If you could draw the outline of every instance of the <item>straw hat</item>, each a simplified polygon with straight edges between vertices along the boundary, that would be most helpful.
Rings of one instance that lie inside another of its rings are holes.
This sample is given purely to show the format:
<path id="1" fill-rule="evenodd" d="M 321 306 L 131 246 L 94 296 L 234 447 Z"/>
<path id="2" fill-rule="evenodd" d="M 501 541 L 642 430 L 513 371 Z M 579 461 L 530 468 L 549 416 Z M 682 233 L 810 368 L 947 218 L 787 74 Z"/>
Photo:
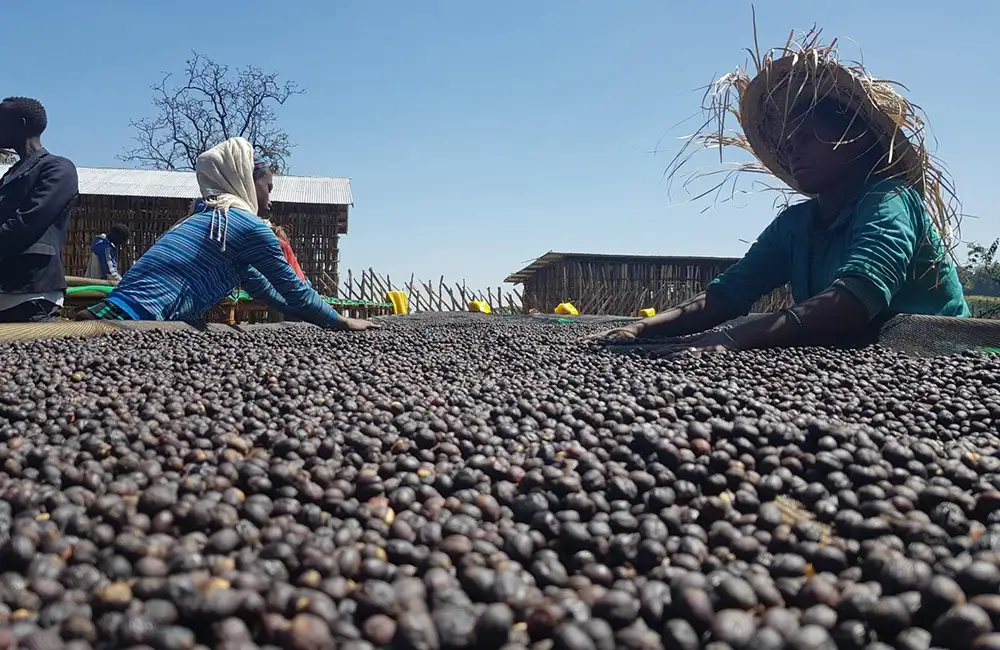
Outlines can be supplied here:
<path id="1" fill-rule="evenodd" d="M 915 115 L 908 101 L 895 90 L 891 83 L 873 78 L 862 71 L 849 69 L 814 48 L 803 54 L 791 54 L 776 60 L 767 60 L 763 67 L 747 86 L 740 99 L 741 124 L 746 138 L 762 165 L 791 188 L 804 195 L 789 171 L 789 165 L 779 144 L 790 132 L 787 118 L 792 109 L 806 103 L 813 105 L 824 99 L 831 99 L 844 108 L 853 121 L 862 121 L 881 142 L 887 154 L 877 172 L 904 179 L 915 188 L 923 189 L 926 156 L 921 143 L 912 143 L 903 128 L 908 125 L 915 125 Z"/>
<path id="2" fill-rule="evenodd" d="M 668 167 L 667 178 L 671 181 L 693 156 L 692 149 L 712 148 L 721 151 L 735 148 L 752 155 L 751 160 L 689 177 L 685 185 L 693 178 L 723 174 L 723 180 L 698 197 L 720 192 L 724 186 L 746 172 L 778 178 L 785 186 L 767 188 L 786 194 L 804 195 L 792 176 L 779 144 L 787 134 L 787 116 L 806 101 L 813 105 L 824 99 L 831 99 L 850 111 L 854 120 L 862 120 L 883 144 L 887 155 L 875 172 L 903 179 L 921 192 L 929 217 L 949 250 L 955 242 L 952 235 L 959 223 L 959 203 L 950 178 L 925 146 L 925 121 L 920 110 L 896 90 L 899 84 L 873 77 L 862 65 L 838 61 L 836 39 L 826 46 L 820 43 L 821 31 L 813 29 L 794 39 L 794 32 L 783 47 L 761 54 L 756 42 L 750 52 L 754 67 L 752 77 L 743 66 L 717 79 L 708 87 L 703 106 L 707 118 L 699 131 L 692 135 Z M 727 122 L 734 119 L 739 129 L 726 130 Z"/>

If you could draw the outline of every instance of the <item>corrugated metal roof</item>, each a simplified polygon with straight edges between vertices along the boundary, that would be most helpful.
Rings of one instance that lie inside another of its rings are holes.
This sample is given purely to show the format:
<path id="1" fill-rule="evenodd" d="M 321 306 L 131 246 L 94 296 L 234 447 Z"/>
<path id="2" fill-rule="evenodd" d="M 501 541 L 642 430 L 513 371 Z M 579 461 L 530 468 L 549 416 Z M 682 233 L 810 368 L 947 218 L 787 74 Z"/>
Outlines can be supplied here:
<path id="1" fill-rule="evenodd" d="M 507 283 L 520 284 L 531 278 L 538 271 L 558 261 L 569 258 L 594 261 L 599 260 L 609 262 L 615 261 L 626 262 L 702 263 L 706 262 L 735 263 L 739 258 L 730 258 L 706 256 L 665 256 L 643 255 L 598 254 L 586 253 L 566 253 L 549 251 L 532 262 L 522 269 L 509 275 L 503 282 Z"/>
<path id="2" fill-rule="evenodd" d="M 190 199 L 199 198 L 200 194 L 194 172 L 84 167 L 78 167 L 80 190 L 81 195 L 118 196 L 131 196 L 157 198 L 177 198 Z M 271 196 L 273 202 L 319 205 L 354 205 L 350 179 L 301 176 L 275 176 L 274 189 Z M 10 166 L 0 165 L 1 176 Z"/>

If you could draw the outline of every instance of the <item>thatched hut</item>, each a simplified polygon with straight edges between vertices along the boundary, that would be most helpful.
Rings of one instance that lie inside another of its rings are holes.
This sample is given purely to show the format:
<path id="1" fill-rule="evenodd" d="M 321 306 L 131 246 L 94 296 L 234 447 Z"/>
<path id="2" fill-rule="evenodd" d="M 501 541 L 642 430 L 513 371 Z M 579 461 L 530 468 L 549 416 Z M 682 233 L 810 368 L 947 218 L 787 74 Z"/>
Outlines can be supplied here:
<path id="1" fill-rule="evenodd" d="M 92 238 L 105 231 L 115 222 L 125 223 L 131 230 L 133 239 L 120 251 L 120 265 L 123 272 L 177 220 L 187 214 L 192 200 L 200 196 L 194 172 L 80 167 L 78 171 L 81 196 L 73 215 L 63 255 L 67 275 L 81 275 L 87 266 Z M 353 203 L 350 179 L 295 176 L 277 176 L 274 180 L 272 220 L 286 229 L 303 270 L 321 293 L 335 297 L 339 281 L 339 236 L 348 232 L 348 212 Z M 0 165 L 0 176 L 7 170 L 7 166 Z"/>
<path id="2" fill-rule="evenodd" d="M 641 309 L 652 307 L 659 311 L 684 301 L 703 291 L 710 281 L 736 262 L 739 258 L 613 255 L 554 252 L 550 251 L 519 271 L 508 276 L 504 282 L 523 285 L 523 307 L 526 312 L 533 309 L 549 313 L 560 303 L 568 301 L 573 303 L 581 313 L 599 315 L 634 315 Z M 787 292 L 779 291 L 761 301 L 756 308 L 762 310 L 770 309 L 787 301 Z"/>

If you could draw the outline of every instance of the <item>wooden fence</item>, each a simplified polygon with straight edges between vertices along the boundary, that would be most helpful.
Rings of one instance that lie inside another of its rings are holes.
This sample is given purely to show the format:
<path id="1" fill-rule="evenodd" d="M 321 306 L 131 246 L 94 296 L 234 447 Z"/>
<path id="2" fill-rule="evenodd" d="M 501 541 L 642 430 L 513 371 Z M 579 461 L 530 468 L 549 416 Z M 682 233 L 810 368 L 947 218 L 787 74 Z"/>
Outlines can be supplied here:
<path id="1" fill-rule="evenodd" d="M 617 256 L 550 252 L 534 261 L 531 265 L 509 277 L 507 281 L 518 282 L 523 288 L 523 307 L 544 312 L 550 311 L 561 302 L 572 302 L 582 313 L 600 315 L 618 315 L 635 316 L 640 309 L 651 308 L 661 311 L 682 303 L 704 291 L 710 282 L 739 260 L 734 258 L 634 256 Z M 752 311 L 773 311 L 787 305 L 790 299 L 787 289 L 783 288 L 759 300 Z"/>
<path id="2" fill-rule="evenodd" d="M 546 313 L 552 309 L 538 309 L 534 304 L 526 304 L 521 289 L 515 288 L 491 287 L 479 290 L 469 288 L 465 282 L 449 282 L 442 276 L 436 281 L 421 281 L 411 274 L 408 280 L 395 281 L 388 275 L 380 275 L 370 268 L 359 272 L 351 270 L 342 273 L 336 298 L 381 303 L 386 302 L 386 294 L 391 291 L 402 291 L 407 295 L 410 313 L 431 312 L 468 311 L 470 301 L 482 301 L 489 305 L 493 313 L 518 314 L 537 309 Z M 634 317 L 640 307 L 655 305 L 659 311 L 690 298 L 693 293 L 681 291 L 651 296 L 648 289 L 628 297 L 628 313 L 595 310 L 595 306 L 604 305 L 609 301 L 607 288 L 601 287 L 588 296 L 572 301 L 585 314 L 614 314 Z M 791 303 L 786 289 L 782 289 L 760 299 L 752 311 L 761 312 L 774 311 Z M 330 277 L 325 275 L 322 283 L 328 286 L 337 286 Z"/>
<path id="3" fill-rule="evenodd" d="M 552 306 L 565 301 L 572 302 L 582 313 L 600 315 L 616 315 L 635 316 L 639 310 L 651 307 L 660 312 L 691 299 L 705 290 L 706 282 L 682 282 L 664 283 L 650 287 L 627 281 L 610 281 L 603 283 L 593 283 L 566 297 L 556 297 L 565 295 L 553 292 L 542 298 L 530 293 L 523 303 L 527 308 L 544 312 L 551 311 Z M 768 313 L 793 305 L 789 287 L 781 287 L 755 302 L 750 313 Z"/>
<path id="4" fill-rule="evenodd" d="M 436 281 L 422 281 L 411 274 L 409 280 L 395 281 L 388 275 L 379 275 L 372 268 L 357 273 L 350 269 L 341 275 L 337 298 L 351 300 L 361 300 L 383 302 L 388 291 L 402 291 L 408 295 L 410 313 L 425 312 L 468 311 L 470 301 L 482 301 L 489 305 L 492 313 L 522 313 L 522 297 L 520 291 L 497 286 L 478 290 L 468 287 L 465 282 L 447 282 L 443 275 Z"/>

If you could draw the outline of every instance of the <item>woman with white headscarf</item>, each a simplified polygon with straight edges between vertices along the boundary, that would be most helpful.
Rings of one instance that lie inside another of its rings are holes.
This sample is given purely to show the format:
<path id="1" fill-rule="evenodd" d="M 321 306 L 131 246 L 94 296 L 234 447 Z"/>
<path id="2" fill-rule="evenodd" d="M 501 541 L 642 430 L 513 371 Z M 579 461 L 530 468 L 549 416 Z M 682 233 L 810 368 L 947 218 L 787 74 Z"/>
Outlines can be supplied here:
<path id="1" fill-rule="evenodd" d="M 259 210 L 268 208 L 273 181 L 265 165 L 256 165 L 252 146 L 244 138 L 231 138 L 200 155 L 196 164 L 196 174 L 203 199 L 194 213 L 172 227 L 135 263 L 105 300 L 81 313 L 79 319 L 178 321 L 198 321 L 237 286 L 283 313 L 325 328 L 361 331 L 377 326 L 369 321 L 340 317 L 309 284 L 301 279 L 286 257 L 279 239 L 269 223 L 257 216 Z"/>

